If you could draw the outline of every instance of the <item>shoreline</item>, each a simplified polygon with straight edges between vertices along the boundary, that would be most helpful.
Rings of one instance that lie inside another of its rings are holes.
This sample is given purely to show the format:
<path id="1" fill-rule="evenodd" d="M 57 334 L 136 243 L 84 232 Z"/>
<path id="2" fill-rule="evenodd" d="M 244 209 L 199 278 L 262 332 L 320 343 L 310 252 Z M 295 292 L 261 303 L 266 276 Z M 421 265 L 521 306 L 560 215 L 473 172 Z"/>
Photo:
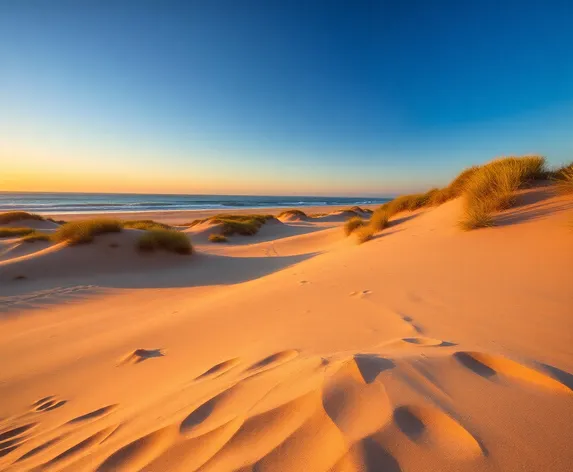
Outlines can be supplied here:
<path id="1" fill-rule="evenodd" d="M 308 214 L 321 213 L 330 213 L 342 210 L 348 209 L 352 206 L 326 205 L 303 207 L 302 206 L 282 207 L 254 208 L 206 210 L 166 210 L 127 212 L 91 212 L 68 214 L 70 213 L 42 213 L 42 216 L 57 220 L 74 221 L 91 218 L 115 218 L 125 220 L 148 219 L 168 224 L 179 225 L 191 222 L 196 219 L 201 219 L 211 217 L 220 214 L 271 214 L 275 216 L 284 211 L 291 209 L 299 209 Z M 358 205 L 362 208 L 374 210 L 380 206 L 380 204 L 371 204 L 367 205 Z"/>

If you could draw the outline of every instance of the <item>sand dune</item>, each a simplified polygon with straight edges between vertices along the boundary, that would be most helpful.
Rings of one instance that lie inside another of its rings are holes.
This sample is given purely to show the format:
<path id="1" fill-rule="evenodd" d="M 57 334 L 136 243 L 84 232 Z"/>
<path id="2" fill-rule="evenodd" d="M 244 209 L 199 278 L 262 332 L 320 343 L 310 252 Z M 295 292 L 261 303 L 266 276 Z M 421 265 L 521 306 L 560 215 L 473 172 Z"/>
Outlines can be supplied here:
<path id="1" fill-rule="evenodd" d="M 464 234 L 456 227 L 462 203 L 453 200 L 439 207 L 396 215 L 387 229 L 362 246 L 342 234 L 341 223 L 322 220 L 271 225 L 252 238 L 239 236 L 223 246 L 197 240 L 197 254 L 187 257 L 165 254 L 149 259 L 127 250 L 134 232 L 106 236 L 85 247 L 56 247 L 0 262 L 2 326 L 0 333 L 0 358 L 5 360 L 0 371 L 0 470 L 15 471 L 293 471 L 330 472 L 387 471 L 568 471 L 573 460 L 573 374 L 571 291 L 573 199 L 556 196 L 543 187 L 520 192 L 518 205 L 496 216 L 498 226 Z M 25 270 L 31 279 L 14 281 L 9 277 Z"/>
<path id="2" fill-rule="evenodd" d="M 52 221 L 47 220 L 25 219 L 21 219 L 13 222 L 0 224 L 0 228 L 29 228 L 44 231 L 52 231 L 58 228 L 59 226 L 58 224 Z"/>

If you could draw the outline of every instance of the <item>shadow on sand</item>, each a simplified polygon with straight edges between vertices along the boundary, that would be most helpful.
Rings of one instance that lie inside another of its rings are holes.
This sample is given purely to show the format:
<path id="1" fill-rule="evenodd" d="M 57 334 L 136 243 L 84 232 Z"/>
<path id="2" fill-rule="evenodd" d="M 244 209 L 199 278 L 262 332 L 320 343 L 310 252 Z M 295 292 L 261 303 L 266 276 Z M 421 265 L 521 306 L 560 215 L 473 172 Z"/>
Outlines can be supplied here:
<path id="1" fill-rule="evenodd" d="M 0 315 L 36 308 L 44 308 L 53 304 L 67 303 L 97 297 L 106 293 L 108 289 L 177 288 L 236 284 L 256 279 L 273 273 L 313 257 L 321 253 L 316 252 L 301 255 L 266 257 L 232 257 L 198 253 L 190 257 L 183 257 L 175 264 L 159 268 L 132 272 L 127 271 L 92 274 L 88 273 L 63 276 L 44 276 L 36 278 L 30 275 L 23 280 L 16 279 L 3 281 L 0 287 Z"/>

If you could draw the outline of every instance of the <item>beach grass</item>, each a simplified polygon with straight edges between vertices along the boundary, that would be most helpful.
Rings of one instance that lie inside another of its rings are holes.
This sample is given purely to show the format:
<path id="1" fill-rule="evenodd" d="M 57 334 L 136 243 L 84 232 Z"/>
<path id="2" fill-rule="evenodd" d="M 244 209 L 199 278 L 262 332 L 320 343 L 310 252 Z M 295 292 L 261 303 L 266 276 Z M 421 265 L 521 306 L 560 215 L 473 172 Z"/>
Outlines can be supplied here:
<path id="1" fill-rule="evenodd" d="M 437 206 L 458 197 L 464 197 L 464 215 L 458 225 L 465 231 L 494 225 L 492 213 L 509 208 L 515 203 L 515 192 L 535 180 L 547 179 L 549 175 L 554 175 L 557 188 L 562 193 L 573 193 L 573 163 L 552 173 L 547 172 L 545 160 L 542 156 L 528 156 L 516 157 L 512 156 L 493 160 L 483 165 L 466 168 L 445 187 L 432 189 L 424 193 L 412 194 L 399 196 L 377 208 L 374 212 L 368 225 L 374 233 L 388 227 L 388 220 L 397 213 L 433 206 Z M 367 229 L 361 229 L 363 235 L 367 233 Z M 369 240 L 364 236 L 363 240 Z"/>
<path id="2" fill-rule="evenodd" d="M 221 234 L 211 234 L 208 239 L 210 242 L 219 243 L 223 243 L 228 242 L 228 238 L 225 235 Z"/>
<path id="3" fill-rule="evenodd" d="M 490 227 L 494 226 L 494 222 L 491 213 L 487 208 L 474 205 L 465 209 L 463 217 L 458 223 L 458 226 L 465 231 L 470 231 L 476 229 Z"/>
<path id="4" fill-rule="evenodd" d="M 352 217 L 345 222 L 343 229 L 347 237 L 357 229 L 365 225 L 365 221 L 361 218 L 357 216 L 353 217 Z"/>
<path id="5" fill-rule="evenodd" d="M 175 230 L 161 229 L 153 229 L 141 235 L 137 242 L 137 247 L 140 251 L 151 252 L 158 250 L 163 250 L 174 253 L 187 255 L 192 253 L 193 249 L 190 241 L 186 234 Z"/>
<path id="6" fill-rule="evenodd" d="M 173 228 L 169 225 L 151 220 L 127 220 L 122 222 L 123 227 L 127 229 L 149 230 L 162 229 L 169 229 Z"/>
<path id="7" fill-rule="evenodd" d="M 554 176 L 553 178 L 557 192 L 561 194 L 569 194 L 573 193 L 573 163 L 570 164 L 559 169 L 554 172 Z"/>
<path id="8" fill-rule="evenodd" d="M 545 159 L 538 156 L 528 156 L 520 158 L 512 157 L 493 160 L 477 169 L 465 182 L 463 191 L 465 210 L 465 214 L 459 226 L 466 230 L 490 226 L 493 224 L 492 217 L 493 213 L 510 208 L 515 203 L 515 192 L 533 180 L 546 177 Z"/>
<path id="9" fill-rule="evenodd" d="M 390 214 L 386 209 L 378 208 L 372 215 L 369 224 L 373 229 L 375 231 L 380 231 L 388 227 Z"/>
<path id="10" fill-rule="evenodd" d="M 14 211 L 10 212 L 0 213 L 0 224 L 6 224 L 11 223 L 16 221 L 27 220 L 45 220 L 42 216 L 35 214 L 22 211 Z"/>
<path id="11" fill-rule="evenodd" d="M 364 226 L 357 228 L 353 233 L 356 237 L 359 244 L 361 244 L 368 241 L 372 239 L 376 231 L 371 225 L 364 225 Z"/>
<path id="12" fill-rule="evenodd" d="M 34 232 L 34 229 L 30 228 L 0 228 L 0 238 L 24 236 Z"/>
<path id="13" fill-rule="evenodd" d="M 198 224 L 208 222 L 215 224 L 221 224 L 221 234 L 225 236 L 231 236 L 236 234 L 241 235 L 254 235 L 260 230 L 261 226 L 275 217 L 273 215 L 265 214 L 246 214 L 242 215 L 220 214 L 209 218 L 194 220 L 186 226 L 192 227 Z"/>
<path id="14" fill-rule="evenodd" d="M 122 224 L 119 220 L 100 218 L 68 222 L 57 229 L 53 235 L 54 242 L 65 242 L 71 245 L 83 244 L 92 242 L 95 236 L 102 234 L 120 232 L 123 228 Z"/>

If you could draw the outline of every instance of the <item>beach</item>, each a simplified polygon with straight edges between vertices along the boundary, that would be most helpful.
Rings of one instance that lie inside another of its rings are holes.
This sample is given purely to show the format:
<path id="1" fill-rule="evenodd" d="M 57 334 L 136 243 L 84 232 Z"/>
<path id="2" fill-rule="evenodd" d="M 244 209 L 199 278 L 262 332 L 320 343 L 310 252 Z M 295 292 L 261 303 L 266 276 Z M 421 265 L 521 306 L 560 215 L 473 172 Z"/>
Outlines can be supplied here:
<path id="1" fill-rule="evenodd" d="M 255 236 L 232 236 L 228 244 L 210 244 L 201 225 L 188 231 L 195 251 L 191 256 L 161 253 L 142 256 L 128 249 L 130 231 L 100 236 L 91 244 L 77 247 L 39 246 L 34 250 L 3 241 L 0 262 L 0 358 L 4 359 L 0 376 L 0 470 L 197 471 L 499 471 L 570 470 L 573 404 L 572 239 L 573 200 L 543 186 L 521 191 L 515 206 L 496 215 L 497 226 L 465 233 L 457 227 L 462 202 L 458 198 L 439 206 L 395 214 L 388 229 L 361 246 L 341 231 L 347 215 L 268 221 Z M 210 213 L 153 213 L 153 219 L 174 224 L 211 215 Z"/>

